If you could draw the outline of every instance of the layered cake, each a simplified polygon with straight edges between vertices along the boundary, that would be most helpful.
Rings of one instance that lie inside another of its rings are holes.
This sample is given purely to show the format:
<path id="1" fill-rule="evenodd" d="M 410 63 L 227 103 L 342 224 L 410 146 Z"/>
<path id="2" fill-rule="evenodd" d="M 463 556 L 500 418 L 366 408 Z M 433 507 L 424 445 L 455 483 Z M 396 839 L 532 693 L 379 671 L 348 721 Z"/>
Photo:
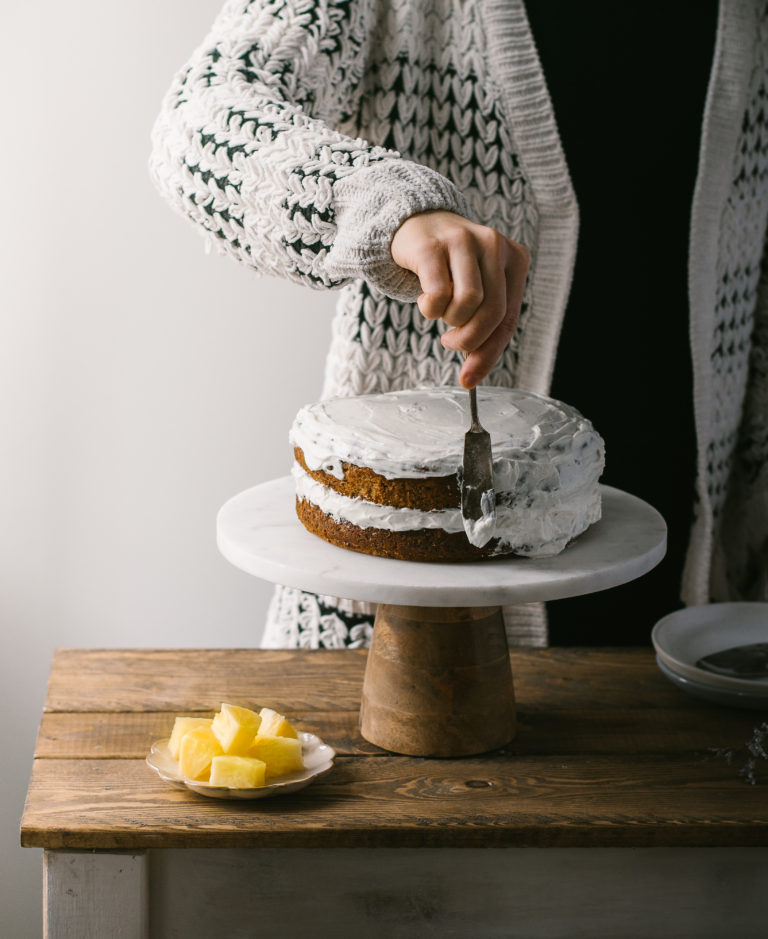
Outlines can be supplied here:
<path id="1" fill-rule="evenodd" d="M 451 387 L 411 390 L 326 400 L 301 408 L 289 434 L 294 449 L 297 515 L 307 529 L 335 545 L 374 555 L 415 561 L 462 561 L 511 554 L 533 557 L 554 556 L 600 517 L 601 504 L 598 482 L 604 463 L 604 443 L 589 421 L 572 407 L 542 395 L 515 389 L 477 388 L 479 420 L 492 437 L 495 514 L 484 537 L 471 544 L 461 516 L 459 484 L 465 434 L 470 425 L 468 392 Z"/>

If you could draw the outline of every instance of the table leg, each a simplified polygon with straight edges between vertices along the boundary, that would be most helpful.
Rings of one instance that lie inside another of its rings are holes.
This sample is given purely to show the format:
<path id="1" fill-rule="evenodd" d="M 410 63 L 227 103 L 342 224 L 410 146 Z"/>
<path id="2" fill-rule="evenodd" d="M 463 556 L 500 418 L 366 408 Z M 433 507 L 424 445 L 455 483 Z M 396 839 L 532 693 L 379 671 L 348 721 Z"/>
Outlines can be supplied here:
<path id="1" fill-rule="evenodd" d="M 44 939 L 146 939 L 149 935 L 149 897 L 146 853 L 142 852 L 125 853 L 45 850 L 44 855 Z"/>
<path id="2" fill-rule="evenodd" d="M 508 744 L 515 734 L 515 701 L 506 635 L 500 607 L 474 607 L 442 608 L 379 604 L 366 668 L 361 707 L 361 733 L 368 741 L 391 751 L 408 755 L 450 757 L 481 753 Z"/>

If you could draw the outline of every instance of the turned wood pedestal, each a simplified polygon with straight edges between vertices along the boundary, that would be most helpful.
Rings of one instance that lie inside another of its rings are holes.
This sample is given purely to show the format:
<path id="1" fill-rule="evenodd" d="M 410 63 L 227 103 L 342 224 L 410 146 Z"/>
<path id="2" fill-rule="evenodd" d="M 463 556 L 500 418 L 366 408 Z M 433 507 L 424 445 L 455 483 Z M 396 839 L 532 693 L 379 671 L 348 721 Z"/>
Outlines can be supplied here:
<path id="1" fill-rule="evenodd" d="M 362 735 L 370 742 L 388 750 L 406 755 L 448 757 L 471 755 L 502 747 L 513 739 L 516 727 L 514 689 L 505 629 L 500 607 L 423 607 L 383 604 L 378 607 L 363 688 L 360 722 Z"/>

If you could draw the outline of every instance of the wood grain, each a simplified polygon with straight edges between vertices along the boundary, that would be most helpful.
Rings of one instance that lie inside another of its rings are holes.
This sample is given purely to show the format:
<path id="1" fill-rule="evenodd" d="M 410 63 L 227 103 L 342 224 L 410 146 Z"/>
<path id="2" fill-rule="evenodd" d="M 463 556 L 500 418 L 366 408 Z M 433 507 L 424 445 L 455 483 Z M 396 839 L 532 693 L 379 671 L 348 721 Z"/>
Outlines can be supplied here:
<path id="1" fill-rule="evenodd" d="M 624 756 L 597 756 L 474 757 L 461 760 L 420 760 L 397 757 L 341 757 L 333 772 L 299 794 L 248 803 L 213 800 L 165 785 L 141 760 L 36 760 L 25 811 L 22 839 L 24 846 L 53 848 L 134 849 L 157 847 L 328 847 L 631 846 L 751 846 L 768 844 L 768 809 L 763 788 L 745 786 L 725 763 L 688 756 Z"/>
<path id="2" fill-rule="evenodd" d="M 518 703 L 519 735 L 506 749 L 480 757 L 441 760 L 393 756 L 365 742 L 358 731 L 358 712 L 366 653 L 349 651 L 181 650 L 62 650 L 55 655 L 22 825 L 22 844 L 53 849 L 139 850 L 151 847 L 214 847 L 583 846 L 768 846 L 768 802 L 765 783 L 749 787 L 737 775 L 738 768 L 708 754 L 708 747 L 734 747 L 744 744 L 765 713 L 714 707 L 686 696 L 660 675 L 649 649 L 543 649 L 511 652 Z M 218 802 L 164 784 L 143 762 L 150 742 L 167 735 L 176 713 L 209 713 L 224 700 L 247 705 L 269 704 L 290 714 L 302 728 L 318 733 L 339 752 L 333 773 L 293 796 L 248 803 Z"/>
<path id="3" fill-rule="evenodd" d="M 218 708 L 222 700 L 230 700 L 247 707 L 269 702 L 276 708 L 289 711 L 312 710 L 358 709 L 366 657 L 364 650 L 303 650 L 299 656 L 289 650 L 65 650 L 54 653 L 45 706 L 48 711 L 206 711 Z"/>
<path id="4" fill-rule="evenodd" d="M 361 733 L 366 740 L 395 753 L 419 756 L 459 757 L 486 752 L 508 744 L 516 734 L 516 714 L 513 681 L 501 607 L 432 608 L 379 603 L 366 668 L 360 712 Z"/>
<path id="5" fill-rule="evenodd" d="M 48 711 L 204 711 L 214 709 L 227 698 L 245 705 L 271 701 L 275 707 L 290 710 L 358 710 L 367 655 L 361 650 L 219 650 L 87 650 L 65 649 L 55 652 L 45 704 Z M 649 708 L 688 707 L 710 712 L 715 709 L 684 694 L 659 673 L 650 648 L 514 649 L 510 655 L 518 706 L 531 705 L 562 708 L 620 706 Z"/>
<path id="6" fill-rule="evenodd" d="M 749 738 L 756 719 L 751 713 L 733 709 L 713 708 L 704 713 L 694 708 L 649 709 L 641 712 L 631 708 L 592 708 L 552 709 L 528 707 L 518 713 L 518 736 L 503 752 L 521 755 L 542 754 L 585 754 L 664 753 L 681 754 L 687 751 L 706 753 L 709 748 L 739 746 Z M 41 722 L 35 755 L 38 759 L 143 759 L 154 741 L 168 736 L 176 714 L 170 711 L 145 713 L 106 712 L 44 713 Z M 360 736 L 358 711 L 288 712 L 298 728 L 318 735 L 341 755 L 389 755 L 385 752 Z M 210 716 L 213 711 L 183 713 Z"/>
<path id="7" fill-rule="evenodd" d="M 105 712 L 45 713 L 42 718 L 34 757 L 41 759 L 144 759 L 152 743 L 169 736 L 175 717 L 181 715 L 211 717 L 214 711 L 184 712 L 168 712 L 144 713 Z M 357 711 L 309 712 L 289 712 L 289 716 L 297 729 L 318 735 L 341 755 L 368 754 L 377 755 L 385 752 L 361 738 L 358 728 L 359 717 Z"/>

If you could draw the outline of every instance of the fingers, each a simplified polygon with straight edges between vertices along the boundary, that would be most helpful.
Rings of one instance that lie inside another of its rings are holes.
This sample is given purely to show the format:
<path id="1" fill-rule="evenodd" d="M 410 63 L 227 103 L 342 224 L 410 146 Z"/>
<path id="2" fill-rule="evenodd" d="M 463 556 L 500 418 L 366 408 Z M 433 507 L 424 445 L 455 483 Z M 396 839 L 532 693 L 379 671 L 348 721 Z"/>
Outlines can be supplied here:
<path id="1" fill-rule="evenodd" d="M 477 348 L 468 354 L 460 371 L 459 380 L 464 388 L 472 388 L 486 378 L 509 344 L 514 334 L 518 318 L 509 316 L 503 320 L 488 339 Z"/>
<path id="2" fill-rule="evenodd" d="M 475 350 L 489 338 L 506 313 L 506 304 L 507 284 L 505 272 L 507 261 L 507 248 L 503 236 L 499 235 L 486 244 L 478 246 L 477 261 L 481 278 L 483 295 L 482 300 L 464 323 L 445 335 L 447 347 L 467 352 Z"/>
<path id="3" fill-rule="evenodd" d="M 453 294 L 453 284 L 446 254 L 440 247 L 424 248 L 415 261 L 414 270 L 418 277 L 423 291 L 417 301 L 421 314 L 428 319 L 438 319 L 443 316 L 451 301 Z"/>
<path id="4" fill-rule="evenodd" d="M 462 327 L 474 318 L 486 299 L 488 272 L 482 269 L 482 260 L 473 242 L 467 238 L 461 238 L 450 247 L 448 260 L 452 282 L 452 297 L 442 316 L 447 325 L 454 327 Z"/>
<path id="5" fill-rule="evenodd" d="M 460 349 L 469 353 L 461 369 L 459 380 L 464 387 L 471 388 L 484 379 L 504 353 L 514 334 L 518 323 L 530 258 L 526 249 L 505 239 L 506 245 L 497 246 L 496 251 L 486 253 L 481 264 L 486 292 L 485 300 L 471 320 L 462 327 L 452 330 L 443 336 L 443 343 L 447 348 Z"/>
<path id="6" fill-rule="evenodd" d="M 484 282 L 490 282 L 490 269 L 483 270 L 476 251 L 472 250 L 466 238 L 460 238 L 458 242 L 450 247 L 447 252 L 441 246 L 423 252 L 415 266 L 423 292 L 417 302 L 422 315 L 429 319 L 441 318 L 450 326 L 462 326 L 470 321 L 477 313 L 485 298 Z"/>
<path id="7" fill-rule="evenodd" d="M 506 349 L 517 326 L 530 259 L 527 250 L 492 228 L 476 224 L 452 213 L 439 211 L 420 214 L 407 219 L 396 232 L 391 245 L 393 258 L 399 265 L 416 273 L 423 291 L 417 301 L 421 313 L 428 319 L 442 318 L 452 328 L 440 338 L 445 348 L 468 353 L 460 373 L 460 382 L 469 389 L 485 378 Z"/>

